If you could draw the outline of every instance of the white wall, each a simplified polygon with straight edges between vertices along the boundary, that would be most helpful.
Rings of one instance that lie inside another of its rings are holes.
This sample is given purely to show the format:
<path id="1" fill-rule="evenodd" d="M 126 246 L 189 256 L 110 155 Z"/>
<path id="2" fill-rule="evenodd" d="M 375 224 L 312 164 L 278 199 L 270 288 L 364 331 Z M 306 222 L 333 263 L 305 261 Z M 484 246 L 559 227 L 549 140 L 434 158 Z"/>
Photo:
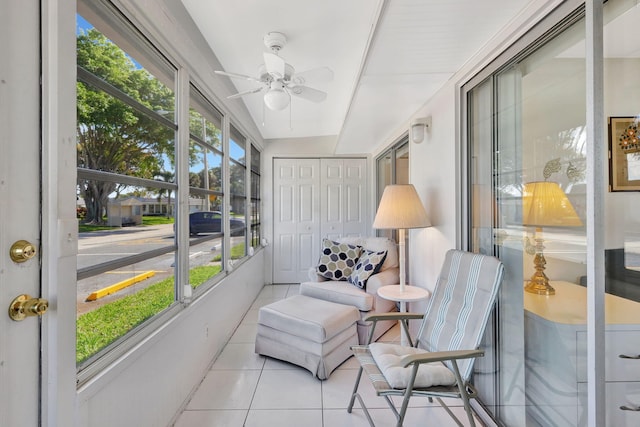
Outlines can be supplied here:
<path id="1" fill-rule="evenodd" d="M 443 261 L 446 250 L 456 247 L 459 216 L 457 209 L 457 183 L 459 174 L 456 157 L 456 116 L 455 89 L 453 84 L 448 84 L 433 97 L 425 108 L 421 109 L 419 115 L 424 117 L 431 116 L 432 124 L 421 144 L 410 143 L 410 181 L 415 187 L 424 205 L 433 227 L 423 229 L 411 230 L 407 255 L 410 261 L 409 283 L 431 290 L 434 288 L 436 279 Z"/>
<path id="2" fill-rule="evenodd" d="M 263 286 L 262 272 L 264 268 L 264 250 L 259 250 L 218 284 L 192 303 L 188 308 L 168 322 L 112 366 L 86 384 L 78 391 L 77 426 L 92 427 L 135 426 L 166 426 L 187 402 L 187 398 L 197 387 L 216 356 L 220 353 Z"/>

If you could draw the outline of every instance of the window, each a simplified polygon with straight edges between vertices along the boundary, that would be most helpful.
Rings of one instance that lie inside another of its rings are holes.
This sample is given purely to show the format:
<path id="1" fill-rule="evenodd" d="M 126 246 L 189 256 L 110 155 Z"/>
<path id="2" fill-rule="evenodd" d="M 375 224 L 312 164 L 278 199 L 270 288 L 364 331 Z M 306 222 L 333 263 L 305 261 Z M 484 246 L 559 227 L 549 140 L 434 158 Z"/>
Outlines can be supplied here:
<path id="1" fill-rule="evenodd" d="M 409 184 L 409 148 L 408 137 L 404 137 L 397 143 L 383 154 L 377 158 L 377 201 L 379 202 L 386 186 L 393 184 Z M 397 230 L 377 230 L 377 235 L 392 238 L 396 237 Z"/>
<path id="2" fill-rule="evenodd" d="M 250 246 L 254 248 L 259 247 L 261 243 L 261 228 L 260 209 L 261 205 L 260 168 L 261 160 L 260 153 L 255 146 L 251 145 L 251 196 L 251 218 L 250 231 L 251 235 Z"/>
<path id="3" fill-rule="evenodd" d="M 173 271 L 170 266 L 174 258 L 173 220 L 167 208 L 177 187 L 174 181 L 175 163 L 175 134 L 177 126 L 170 111 L 174 111 L 174 91 L 175 69 L 133 29 L 129 29 L 127 50 L 98 30 L 87 19 L 77 16 L 77 153 L 80 230 L 77 282 L 78 297 L 77 310 L 77 361 L 81 370 L 119 343 L 120 338 L 171 307 L 176 301 Z M 165 215 L 152 218 L 142 216 L 141 206 L 152 200 L 164 206 Z"/>
<path id="4" fill-rule="evenodd" d="M 229 145 L 229 163 L 230 185 L 230 216 L 234 221 L 246 224 L 247 218 L 247 205 L 246 182 L 247 178 L 246 157 L 246 138 L 233 126 L 231 126 Z M 236 237 L 233 238 L 231 244 L 231 259 L 238 259 L 243 257 L 247 254 L 246 243 L 246 225 L 242 228 L 237 227 L 235 231 Z"/>
<path id="5" fill-rule="evenodd" d="M 116 10 L 105 3 L 80 1 L 77 19 L 77 151 L 77 209 L 80 229 L 77 278 L 77 349 L 78 383 L 82 384 L 181 310 L 189 309 L 183 280 L 188 280 L 195 299 L 228 273 L 226 261 L 247 256 L 248 207 L 251 200 L 251 244 L 258 246 L 260 239 L 260 153 L 252 147 L 251 169 L 247 169 L 247 140 L 208 99 L 194 83 L 190 84 L 188 121 L 179 124 L 174 113 L 178 104 L 174 90 L 178 78 L 175 66 Z M 182 214 L 179 223 L 187 226 L 189 238 L 177 235 L 174 218 Z M 177 141 L 178 128 L 189 128 L 188 139 Z M 188 273 L 175 267 L 188 259 Z M 177 198 L 185 201 L 178 213 Z M 224 135 L 224 128 L 230 128 L 230 135 Z M 185 176 L 185 182 L 179 182 L 178 176 Z M 247 193 L 250 179 L 251 194 Z"/>
<path id="6" fill-rule="evenodd" d="M 195 288 L 224 271 L 224 254 L 223 241 L 224 231 L 222 215 L 225 204 L 223 188 L 224 177 L 223 160 L 224 159 L 222 125 L 223 116 L 204 96 L 193 84 L 191 87 L 189 123 L 189 199 L 188 204 L 190 245 L 189 268 L 191 277 L 199 277 L 197 281 L 190 280 L 190 285 Z M 196 294 L 202 291 L 197 289 Z"/>

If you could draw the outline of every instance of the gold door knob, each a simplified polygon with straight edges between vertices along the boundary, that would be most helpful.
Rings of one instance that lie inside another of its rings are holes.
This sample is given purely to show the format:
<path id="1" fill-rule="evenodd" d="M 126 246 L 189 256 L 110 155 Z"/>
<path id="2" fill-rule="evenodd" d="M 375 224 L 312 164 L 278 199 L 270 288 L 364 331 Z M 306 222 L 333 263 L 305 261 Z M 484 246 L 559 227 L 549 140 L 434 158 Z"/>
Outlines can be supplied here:
<path id="1" fill-rule="evenodd" d="M 38 298 L 33 298 L 25 293 L 15 298 L 10 305 L 9 310 L 9 315 L 13 320 L 18 321 L 24 320 L 27 316 L 42 316 L 48 309 L 48 302 L 46 299 Z"/>
<path id="2" fill-rule="evenodd" d="M 10 249 L 10 257 L 14 262 L 18 263 L 22 263 L 27 261 L 32 258 L 36 255 L 36 247 L 28 241 L 24 240 L 19 240 L 12 245 Z"/>

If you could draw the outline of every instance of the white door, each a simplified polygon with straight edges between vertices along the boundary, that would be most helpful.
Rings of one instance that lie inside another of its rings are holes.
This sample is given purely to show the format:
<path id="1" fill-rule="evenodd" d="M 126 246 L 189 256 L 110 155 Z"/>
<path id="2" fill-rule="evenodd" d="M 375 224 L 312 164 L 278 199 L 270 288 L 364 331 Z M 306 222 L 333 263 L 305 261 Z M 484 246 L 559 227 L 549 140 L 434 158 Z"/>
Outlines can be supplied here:
<path id="1" fill-rule="evenodd" d="M 321 159 L 320 165 L 321 169 L 321 219 L 321 228 L 320 233 L 323 238 L 335 240 L 343 236 L 344 212 L 345 214 L 344 206 L 345 190 L 343 182 L 344 178 L 344 159 Z"/>
<path id="2" fill-rule="evenodd" d="M 0 0 L 0 89 L 0 415 L 0 425 L 13 426 L 36 427 L 40 422 L 40 318 L 36 316 L 19 321 L 12 320 L 9 316 L 9 308 L 12 301 L 21 294 L 39 298 L 41 292 L 40 277 L 40 152 L 40 94 L 39 1 L 16 2 L 12 0 Z M 19 257 L 19 250 L 15 251 L 17 262 L 10 258 L 10 248 L 18 241 L 30 242 L 16 246 L 23 248 L 23 257 Z M 30 247 L 35 250 L 35 256 L 27 259 L 33 252 Z"/>
<path id="3" fill-rule="evenodd" d="M 317 252 L 320 246 L 319 193 L 320 180 L 319 175 L 319 159 L 274 159 L 274 220 L 273 283 L 296 283 L 306 279 L 308 269 L 317 262 Z"/>
<path id="4" fill-rule="evenodd" d="M 358 158 L 321 159 L 321 238 L 336 239 L 343 237 L 360 237 L 368 235 L 367 221 L 366 182 L 366 159 Z"/>

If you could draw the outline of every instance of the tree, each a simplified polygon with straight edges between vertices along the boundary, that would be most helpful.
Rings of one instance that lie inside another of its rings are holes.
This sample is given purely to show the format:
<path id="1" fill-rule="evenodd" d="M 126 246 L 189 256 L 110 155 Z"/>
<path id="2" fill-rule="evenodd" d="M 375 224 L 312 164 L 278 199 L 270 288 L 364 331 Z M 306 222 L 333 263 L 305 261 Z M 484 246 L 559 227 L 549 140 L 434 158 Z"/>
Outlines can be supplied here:
<path id="1" fill-rule="evenodd" d="M 139 112 L 111 95 L 84 82 L 77 82 L 77 161 L 78 167 L 152 179 L 158 170 L 163 170 L 164 158 L 174 159 L 173 141 L 174 130 Z M 115 87 L 136 101 L 154 111 L 174 110 L 174 96 L 172 91 L 135 63 L 118 47 L 94 28 L 77 36 L 77 61 L 79 66 Z M 113 192 L 120 192 L 125 186 L 110 182 L 90 180 L 79 180 L 79 184 L 87 209 L 86 222 L 101 223 L 109 197 Z"/>
<path id="2" fill-rule="evenodd" d="M 166 191 L 167 195 L 167 210 L 165 216 L 169 217 L 172 213 L 171 206 L 171 198 L 172 190 L 170 189 L 159 188 L 157 191 L 157 197 L 158 203 L 162 203 L 162 198 Z M 168 171 L 160 171 L 155 173 L 154 177 L 160 179 L 165 182 L 173 182 L 175 177 L 175 173 Z"/>

